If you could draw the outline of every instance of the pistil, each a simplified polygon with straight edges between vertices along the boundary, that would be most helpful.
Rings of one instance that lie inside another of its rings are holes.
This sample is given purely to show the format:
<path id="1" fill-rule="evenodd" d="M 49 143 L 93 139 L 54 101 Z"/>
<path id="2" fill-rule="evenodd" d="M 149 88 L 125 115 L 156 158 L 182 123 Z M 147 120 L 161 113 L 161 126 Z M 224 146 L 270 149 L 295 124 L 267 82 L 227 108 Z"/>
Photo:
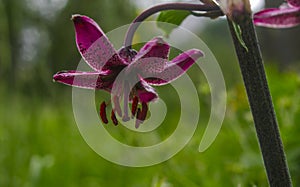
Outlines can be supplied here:
<path id="1" fill-rule="evenodd" d="M 114 109 L 113 109 L 118 115 L 118 116 L 122 117 L 122 111 L 120 105 L 120 100 L 118 96 L 113 96 Z"/>

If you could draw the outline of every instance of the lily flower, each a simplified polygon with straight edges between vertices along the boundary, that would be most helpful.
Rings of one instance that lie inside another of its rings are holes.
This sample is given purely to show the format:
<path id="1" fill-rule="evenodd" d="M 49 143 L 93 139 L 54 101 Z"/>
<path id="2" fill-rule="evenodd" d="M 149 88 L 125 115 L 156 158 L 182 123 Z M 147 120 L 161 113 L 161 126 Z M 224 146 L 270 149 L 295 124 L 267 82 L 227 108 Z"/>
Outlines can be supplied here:
<path id="1" fill-rule="evenodd" d="M 254 15 L 254 21 L 255 25 L 268 27 L 273 28 L 288 28 L 296 26 L 300 24 L 300 0 L 287 0 L 287 3 L 282 5 L 278 8 L 271 8 L 265 9 L 255 14 Z"/>
<path id="2" fill-rule="evenodd" d="M 159 86 L 167 84 L 173 81 L 185 73 L 195 62 L 199 58 L 204 55 L 199 49 L 191 49 L 179 55 L 172 60 L 168 61 L 170 46 L 159 37 L 154 38 L 148 42 L 137 52 L 135 50 L 124 47 L 117 51 L 110 42 L 107 37 L 95 21 L 86 16 L 78 15 L 73 15 L 72 18 L 74 24 L 76 35 L 76 41 L 77 47 L 84 61 L 94 70 L 89 72 L 75 71 L 74 70 L 58 72 L 53 77 L 54 81 L 68 85 L 81 88 L 99 90 L 104 90 L 112 94 L 112 102 L 102 102 L 100 106 L 100 116 L 103 123 L 107 125 L 108 121 L 106 112 L 107 104 L 113 103 L 113 108 L 111 112 L 111 120 L 115 125 L 119 124 L 115 114 L 121 117 L 124 122 L 130 120 L 128 112 L 128 108 L 131 104 L 131 117 L 136 117 L 136 129 L 146 119 L 148 108 L 148 103 L 154 101 L 158 98 L 158 94 L 151 85 Z M 119 75 L 125 72 L 121 79 L 123 81 L 117 86 L 114 85 Z M 122 111 L 120 102 L 123 97 L 124 107 Z"/>

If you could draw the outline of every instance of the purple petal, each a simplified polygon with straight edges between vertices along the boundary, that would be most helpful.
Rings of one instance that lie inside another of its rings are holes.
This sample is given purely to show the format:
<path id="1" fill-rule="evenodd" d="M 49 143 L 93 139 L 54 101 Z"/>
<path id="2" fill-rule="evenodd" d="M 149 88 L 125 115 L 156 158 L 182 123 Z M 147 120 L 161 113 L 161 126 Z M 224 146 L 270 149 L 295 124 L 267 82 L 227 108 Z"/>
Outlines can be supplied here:
<path id="1" fill-rule="evenodd" d="M 141 79 L 140 80 L 141 86 L 138 90 L 137 88 L 137 94 L 140 101 L 143 102 L 147 103 L 153 101 L 154 101 L 158 98 L 158 94 L 156 93 L 155 89 L 148 84 L 147 83 L 145 80 Z"/>
<path id="2" fill-rule="evenodd" d="M 70 70 L 72 71 L 57 72 L 53 77 L 54 81 L 62 83 L 68 85 L 81 88 L 92 89 L 103 89 L 109 91 L 112 84 L 113 83 L 109 80 L 105 80 L 109 74 L 105 72 L 98 73 L 100 72 L 86 72 L 76 71 Z"/>
<path id="3" fill-rule="evenodd" d="M 167 59 L 168 57 L 170 46 L 161 38 L 163 37 L 156 37 L 154 38 L 148 42 L 141 48 L 136 56 L 136 58 L 143 58 L 156 57 L 164 59 Z"/>
<path id="4" fill-rule="evenodd" d="M 130 65 L 130 69 L 137 69 L 139 70 L 141 74 L 146 73 L 155 72 L 159 72 L 163 71 L 165 63 L 167 62 L 170 46 L 165 42 L 164 42 L 162 38 L 158 37 L 156 37 L 144 45 L 137 54 L 133 61 Z"/>
<path id="5" fill-rule="evenodd" d="M 268 27 L 275 28 L 287 28 L 295 26 L 299 24 L 300 24 L 300 8 L 290 7 L 284 7 L 286 8 L 282 8 L 274 9 L 276 8 L 266 9 L 264 10 L 259 12 L 254 15 L 254 21 L 255 25 Z"/>
<path id="6" fill-rule="evenodd" d="M 254 17 L 263 16 L 265 16 L 269 14 L 273 14 L 271 13 L 274 12 L 278 11 L 279 8 L 266 8 L 268 9 L 264 9 L 254 14 Z"/>
<path id="7" fill-rule="evenodd" d="M 102 71 L 100 70 L 110 69 L 110 66 L 124 65 L 125 63 L 119 56 L 114 48 L 104 33 L 95 21 L 90 18 L 86 16 L 78 15 L 73 15 L 72 18 L 74 25 L 76 33 L 76 39 L 77 47 L 81 54 L 83 58 L 90 66 L 92 68 L 96 71 Z"/>
<path id="8" fill-rule="evenodd" d="M 287 0 L 288 4 L 291 6 L 296 7 L 300 7 L 300 0 Z"/>
<path id="9" fill-rule="evenodd" d="M 202 52 L 200 50 L 196 49 L 191 49 L 179 55 L 166 65 L 164 70 L 160 73 L 154 74 L 153 78 L 146 78 L 145 81 L 151 85 L 155 85 L 159 86 L 160 85 L 164 85 L 169 83 L 180 77 L 182 75 L 197 61 L 197 59 L 204 56 Z"/>

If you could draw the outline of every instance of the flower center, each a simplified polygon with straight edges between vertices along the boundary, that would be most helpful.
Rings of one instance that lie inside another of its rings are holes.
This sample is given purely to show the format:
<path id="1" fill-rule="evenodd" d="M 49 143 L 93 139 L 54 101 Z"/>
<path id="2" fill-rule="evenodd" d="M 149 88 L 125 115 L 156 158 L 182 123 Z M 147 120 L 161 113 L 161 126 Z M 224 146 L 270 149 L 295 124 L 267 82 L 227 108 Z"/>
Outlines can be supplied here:
<path id="1" fill-rule="evenodd" d="M 118 121 L 116 115 L 117 115 L 122 118 L 122 122 L 126 122 L 130 120 L 128 109 L 128 105 L 130 108 L 130 102 L 131 104 L 131 119 L 136 118 L 135 127 L 138 128 L 143 122 L 146 118 L 148 110 L 148 106 L 146 102 L 139 101 L 139 99 L 135 90 L 135 88 L 130 92 L 129 80 L 124 80 L 122 92 L 120 95 L 118 94 L 113 95 L 112 101 L 113 105 L 113 109 L 111 111 L 111 119 L 114 125 L 118 125 Z M 138 53 L 133 49 L 132 49 L 126 47 L 122 47 L 118 52 L 119 56 L 126 61 L 127 64 L 130 64 L 136 55 Z M 106 112 L 107 104 L 103 101 L 100 106 L 100 115 L 101 119 L 104 124 L 108 124 L 107 114 Z M 120 103 L 121 101 L 121 96 L 123 96 L 124 106 L 123 110 L 122 111 Z"/>
<path id="2" fill-rule="evenodd" d="M 131 49 L 126 47 L 122 47 L 118 52 L 119 56 L 127 62 L 127 64 L 130 64 L 134 58 L 137 54 L 137 52 L 133 49 Z"/>

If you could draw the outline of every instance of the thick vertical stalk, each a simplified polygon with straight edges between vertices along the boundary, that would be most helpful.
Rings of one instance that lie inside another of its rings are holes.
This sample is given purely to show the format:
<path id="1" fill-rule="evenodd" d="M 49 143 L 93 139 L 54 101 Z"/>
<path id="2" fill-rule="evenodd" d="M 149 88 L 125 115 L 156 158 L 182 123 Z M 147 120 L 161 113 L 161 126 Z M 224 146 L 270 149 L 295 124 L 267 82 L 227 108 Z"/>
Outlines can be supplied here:
<path id="1" fill-rule="evenodd" d="M 257 40 L 251 16 L 249 13 L 241 15 L 232 18 L 234 22 L 228 18 L 229 27 L 233 38 L 235 47 L 239 62 L 240 67 L 247 93 L 254 121 L 258 139 L 264 162 L 270 186 L 275 187 L 287 187 L 292 186 L 291 178 L 289 172 L 283 147 L 275 114 L 273 105 L 268 86 L 260 51 Z M 240 36 L 237 31 L 237 26 L 241 34 Z"/>

